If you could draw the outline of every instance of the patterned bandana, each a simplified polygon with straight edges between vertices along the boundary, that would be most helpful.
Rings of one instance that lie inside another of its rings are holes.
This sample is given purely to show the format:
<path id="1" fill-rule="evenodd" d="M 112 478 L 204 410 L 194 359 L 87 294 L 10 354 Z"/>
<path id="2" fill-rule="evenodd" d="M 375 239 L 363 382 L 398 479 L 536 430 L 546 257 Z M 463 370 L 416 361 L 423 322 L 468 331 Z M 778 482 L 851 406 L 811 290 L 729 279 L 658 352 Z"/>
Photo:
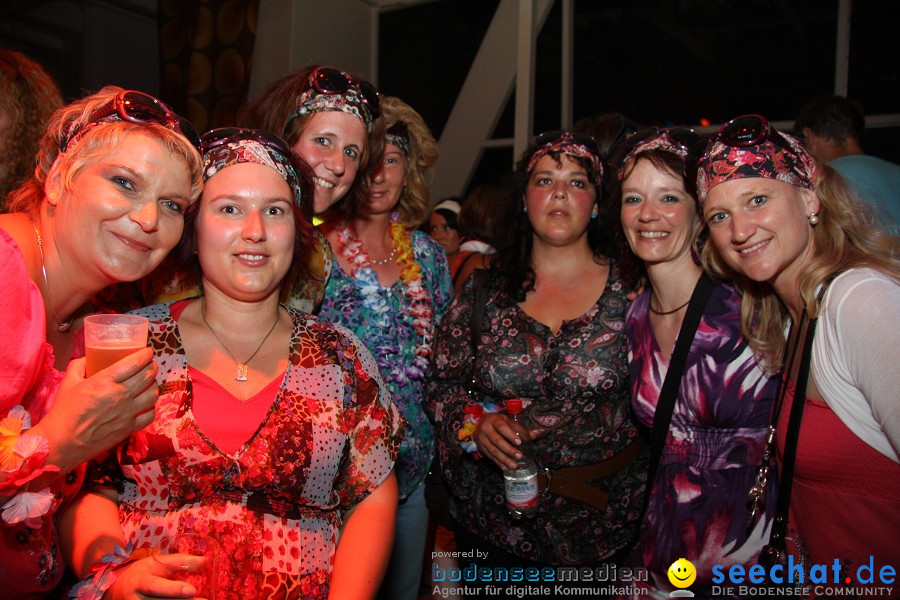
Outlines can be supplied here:
<path id="1" fill-rule="evenodd" d="M 374 122 L 374 118 L 356 88 L 352 85 L 345 93 L 322 93 L 311 86 L 301 94 L 297 101 L 296 106 L 289 117 L 288 122 L 299 116 L 326 111 L 342 111 L 359 119 L 367 126 L 367 131 L 371 131 Z"/>
<path id="2" fill-rule="evenodd" d="M 272 168 L 287 182 L 291 189 L 297 206 L 301 206 L 302 194 L 298 176 L 290 160 L 278 151 L 252 139 L 240 139 L 235 141 L 222 144 L 205 151 L 203 155 L 203 178 L 205 182 L 219 171 L 229 166 L 242 163 L 256 163 Z"/>
<path id="3" fill-rule="evenodd" d="M 588 159 L 592 171 L 596 176 L 597 181 L 601 180 L 603 173 L 603 168 L 600 157 L 583 144 L 575 140 L 571 133 L 564 133 L 557 140 L 537 148 L 529 159 L 528 164 L 528 173 L 532 171 L 539 160 L 544 156 L 551 153 L 558 153 Z"/>
<path id="4" fill-rule="evenodd" d="M 410 157 L 410 139 L 406 122 L 399 121 L 387 130 L 384 143 L 393 145 L 401 149 L 408 161 Z"/>
<path id="5" fill-rule="evenodd" d="M 720 140 L 716 140 L 699 162 L 697 170 L 697 191 L 698 201 L 702 204 L 712 187 L 728 180 L 753 177 L 773 179 L 815 191 L 816 173 L 814 163 L 811 157 L 795 138 L 787 134 L 780 133 L 788 142 L 791 148 L 784 148 L 768 140 L 760 144 L 743 147 L 730 146 Z"/>

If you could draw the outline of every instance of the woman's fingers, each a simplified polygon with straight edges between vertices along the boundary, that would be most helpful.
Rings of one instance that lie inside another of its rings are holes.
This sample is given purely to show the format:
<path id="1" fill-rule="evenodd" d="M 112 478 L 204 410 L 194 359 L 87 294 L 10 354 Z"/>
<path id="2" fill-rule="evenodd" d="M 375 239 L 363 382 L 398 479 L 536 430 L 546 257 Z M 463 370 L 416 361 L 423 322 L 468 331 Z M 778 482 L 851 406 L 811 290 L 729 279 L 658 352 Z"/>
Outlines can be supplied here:
<path id="1" fill-rule="evenodd" d="M 518 425 L 511 421 L 504 415 L 496 413 L 484 416 L 479 423 L 473 436 L 480 452 L 489 458 L 503 469 L 514 469 L 522 455 L 518 448 L 520 441 L 516 433 L 517 429 L 522 429 L 523 434 L 528 432 L 519 426 L 515 430 L 510 425 Z"/>

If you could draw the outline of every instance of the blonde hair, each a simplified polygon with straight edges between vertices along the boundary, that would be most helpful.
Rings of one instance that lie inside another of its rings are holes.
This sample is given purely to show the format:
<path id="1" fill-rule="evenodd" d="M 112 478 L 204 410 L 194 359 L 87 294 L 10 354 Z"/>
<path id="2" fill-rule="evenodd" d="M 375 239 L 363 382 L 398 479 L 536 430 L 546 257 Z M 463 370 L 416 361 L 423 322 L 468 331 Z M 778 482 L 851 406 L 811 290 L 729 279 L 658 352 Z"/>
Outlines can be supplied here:
<path id="1" fill-rule="evenodd" d="M 817 317 L 820 309 L 817 293 L 821 284 L 834 275 L 852 268 L 868 267 L 879 271 L 900 284 L 900 240 L 876 224 L 874 210 L 854 193 L 847 182 L 833 168 L 821 164 L 817 169 L 816 192 L 819 202 L 818 223 L 813 229 L 814 254 L 807 264 L 802 266 L 798 279 L 800 294 L 810 316 Z M 790 318 L 786 307 L 769 284 L 750 280 L 728 268 L 710 242 L 697 249 L 705 269 L 718 276 L 733 279 L 743 291 L 742 312 L 742 329 L 752 348 L 770 373 L 778 372 L 783 366 L 786 341 L 783 332 Z"/>
<path id="2" fill-rule="evenodd" d="M 381 109 L 388 129 L 400 120 L 406 123 L 410 142 L 410 155 L 407 162 L 407 175 L 406 184 L 397 203 L 401 223 L 408 228 L 418 227 L 429 216 L 430 196 L 428 187 L 433 176 L 432 167 L 438 156 L 438 144 L 421 116 L 411 107 L 396 97 L 386 96 L 381 98 Z"/>
<path id="3" fill-rule="evenodd" d="M 91 115 L 118 95 L 124 89 L 117 86 L 105 86 L 100 91 L 65 106 L 54 112 L 41 139 L 33 175 L 20 187 L 9 195 L 9 212 L 25 212 L 36 218 L 44 198 L 44 187 L 48 175 L 57 159 L 60 178 L 64 190 L 70 191 L 79 172 L 99 156 L 103 155 L 118 144 L 132 132 L 140 132 L 160 140 L 170 152 L 179 157 L 188 169 L 191 179 L 191 202 L 196 201 L 202 189 L 201 158 L 198 150 L 181 134 L 158 123 L 140 124 L 124 121 L 112 121 L 85 131 L 75 144 L 70 143 L 65 153 L 60 153 L 60 144 L 73 133 L 91 122 Z"/>

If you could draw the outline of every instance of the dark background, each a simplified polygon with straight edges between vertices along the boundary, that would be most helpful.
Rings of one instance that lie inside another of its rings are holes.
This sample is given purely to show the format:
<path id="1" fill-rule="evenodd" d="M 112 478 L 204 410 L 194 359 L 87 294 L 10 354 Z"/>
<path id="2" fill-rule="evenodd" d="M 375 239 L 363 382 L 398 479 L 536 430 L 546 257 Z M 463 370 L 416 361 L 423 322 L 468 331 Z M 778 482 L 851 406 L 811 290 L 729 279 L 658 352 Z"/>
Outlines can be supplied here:
<path id="1" fill-rule="evenodd" d="M 774 121 L 792 122 L 804 102 L 817 95 L 833 91 L 838 0 L 574 0 L 574 120 L 615 109 L 643 124 L 717 124 L 743 113 L 760 113 Z M 379 37 L 379 87 L 383 93 L 401 97 L 421 113 L 438 138 L 500 0 L 441 0 L 381 13 Z M 46 66 L 68 99 L 81 96 L 88 80 L 96 82 L 105 58 L 92 56 L 87 67 L 80 51 L 87 35 L 130 35 L 94 22 L 81 36 L 67 27 L 52 27 L 34 17 L 41 10 L 100 4 L 131 12 L 136 19 L 155 20 L 159 11 L 131 2 L 104 0 L 76 3 L 71 0 L 3 0 L 0 4 L 0 43 L 26 53 Z M 848 96 L 861 102 L 867 115 L 900 114 L 900 38 L 895 29 L 895 3 L 858 0 L 852 4 Z M 561 3 L 556 1 L 536 41 L 534 132 L 560 127 Z M 868 153 L 900 163 L 900 127 L 868 128 L 862 143 Z M 497 179 L 514 162 L 510 148 L 487 148 L 470 186 Z M 112 74 L 107 81 L 156 93 L 160 81 L 135 81 L 139 74 Z M 513 136 L 513 102 L 511 97 L 492 137 L 505 139 Z"/>

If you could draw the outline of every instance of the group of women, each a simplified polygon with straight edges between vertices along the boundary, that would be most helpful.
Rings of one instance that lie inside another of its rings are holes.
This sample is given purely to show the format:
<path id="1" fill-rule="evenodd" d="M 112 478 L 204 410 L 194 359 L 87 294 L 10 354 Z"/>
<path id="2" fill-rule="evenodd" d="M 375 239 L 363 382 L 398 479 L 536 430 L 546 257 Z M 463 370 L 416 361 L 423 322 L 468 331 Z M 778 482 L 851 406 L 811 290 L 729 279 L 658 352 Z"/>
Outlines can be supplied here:
<path id="1" fill-rule="evenodd" d="M 613 561 L 650 570 L 647 595 L 664 597 L 672 590 L 666 572 L 676 557 L 690 560 L 698 572 L 694 593 L 709 595 L 713 565 L 750 565 L 806 552 L 813 565 L 840 559 L 849 576 L 872 555 L 875 567 L 895 563 L 900 412 L 892 394 L 900 384 L 889 357 L 900 318 L 900 275 L 896 239 L 870 225 L 862 204 L 827 167 L 815 166 L 798 142 L 753 114 L 733 120 L 708 141 L 685 129 L 643 129 L 621 144 L 608 162 L 591 136 L 559 131 L 539 135 L 518 162 L 486 269 L 453 292 L 445 251 L 417 228 L 429 215 L 428 178 L 438 148 L 416 111 L 337 68 L 316 65 L 285 76 L 240 111 L 239 126 L 199 134 L 155 97 L 111 86 L 56 111 L 42 138 L 34 175 L 9 196 L 10 214 L 0 215 L 4 281 L 0 403 L 0 556 L 5 573 L 3 595 L 43 597 L 59 586 L 66 564 L 82 579 L 71 592 L 79 598 L 192 597 L 195 591 L 149 555 L 166 537 L 189 531 L 217 538 L 223 550 L 217 581 L 221 597 L 415 598 L 428 523 L 422 484 L 436 453 L 448 488 L 458 548 L 485 567 L 586 566 Z M 78 326 L 102 289 L 148 277 L 171 251 L 176 269 L 157 270 L 148 286 L 166 300 L 137 311 L 150 320 L 149 347 L 87 378 Z M 516 466 L 524 439 L 541 469 L 537 516 L 516 521 L 505 511 L 502 470 Z M 522 399 L 525 425 L 503 414 L 506 399 Z"/>

